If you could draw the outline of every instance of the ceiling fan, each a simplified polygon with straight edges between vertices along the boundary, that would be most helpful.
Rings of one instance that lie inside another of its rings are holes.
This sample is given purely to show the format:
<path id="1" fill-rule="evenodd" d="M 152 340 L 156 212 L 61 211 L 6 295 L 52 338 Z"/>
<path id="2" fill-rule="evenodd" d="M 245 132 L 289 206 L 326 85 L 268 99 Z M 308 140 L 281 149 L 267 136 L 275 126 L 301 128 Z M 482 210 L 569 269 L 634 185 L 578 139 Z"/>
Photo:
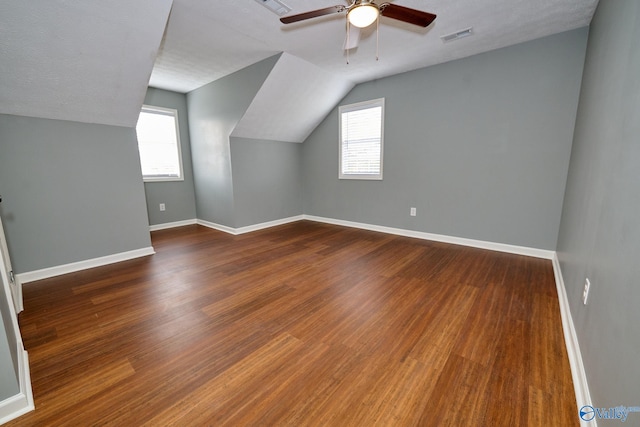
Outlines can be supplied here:
<path id="1" fill-rule="evenodd" d="M 345 44 L 345 49 L 348 50 L 356 47 L 359 39 L 359 29 L 367 27 L 377 21 L 380 16 L 386 17 L 422 27 L 427 27 L 436 19 L 436 15 L 418 10 L 385 2 L 378 5 L 373 0 L 352 0 L 348 6 L 338 5 L 293 15 L 281 17 L 280 21 L 285 24 L 289 24 L 330 14 L 346 12 L 347 24 L 347 40 Z M 356 31 L 352 31 L 350 26 L 354 26 Z"/>

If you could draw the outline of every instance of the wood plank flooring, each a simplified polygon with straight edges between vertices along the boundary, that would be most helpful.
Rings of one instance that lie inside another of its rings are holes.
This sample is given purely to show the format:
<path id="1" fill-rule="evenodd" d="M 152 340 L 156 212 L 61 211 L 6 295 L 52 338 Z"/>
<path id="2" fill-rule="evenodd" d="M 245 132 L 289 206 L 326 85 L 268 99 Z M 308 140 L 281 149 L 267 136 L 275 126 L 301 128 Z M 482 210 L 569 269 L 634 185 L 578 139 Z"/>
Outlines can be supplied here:
<path id="1" fill-rule="evenodd" d="M 156 255 L 37 282 L 24 286 L 25 311 L 20 315 L 21 332 L 29 355 L 36 410 L 11 422 L 9 426 L 105 425 L 115 426 L 570 426 L 579 424 L 550 261 L 303 221 L 236 237 L 195 225 L 151 233 Z"/>

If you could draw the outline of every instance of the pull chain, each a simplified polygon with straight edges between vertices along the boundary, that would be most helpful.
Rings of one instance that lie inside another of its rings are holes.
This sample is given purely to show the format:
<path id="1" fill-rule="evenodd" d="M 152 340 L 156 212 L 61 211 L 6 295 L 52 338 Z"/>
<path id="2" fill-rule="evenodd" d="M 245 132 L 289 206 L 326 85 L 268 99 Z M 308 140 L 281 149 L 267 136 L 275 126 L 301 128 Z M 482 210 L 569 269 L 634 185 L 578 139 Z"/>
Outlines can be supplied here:
<path id="1" fill-rule="evenodd" d="M 379 13 L 376 22 L 376 61 L 380 60 L 379 59 L 379 27 L 380 15 Z"/>
<path id="2" fill-rule="evenodd" d="M 346 60 L 347 66 L 350 62 L 350 22 L 347 18 L 346 23 L 346 28 L 347 34 L 345 50 L 347 51 Z M 379 13 L 376 22 L 376 61 L 379 61 L 379 27 L 380 17 Z"/>
<path id="3" fill-rule="evenodd" d="M 350 23 L 348 19 L 345 21 L 347 22 L 346 26 L 347 30 L 347 40 L 346 44 L 347 58 L 346 62 L 348 66 L 349 63 L 349 54 L 350 48 L 349 50 L 350 44 Z"/>

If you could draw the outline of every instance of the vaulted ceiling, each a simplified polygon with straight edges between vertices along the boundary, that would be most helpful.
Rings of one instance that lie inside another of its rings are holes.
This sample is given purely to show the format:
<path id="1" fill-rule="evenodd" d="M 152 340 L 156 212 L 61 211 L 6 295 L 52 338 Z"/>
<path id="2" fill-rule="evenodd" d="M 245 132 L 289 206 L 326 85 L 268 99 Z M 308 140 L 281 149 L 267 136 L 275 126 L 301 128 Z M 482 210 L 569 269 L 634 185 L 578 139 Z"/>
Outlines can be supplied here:
<path id="1" fill-rule="evenodd" d="M 288 25 L 281 24 L 278 16 L 254 0 L 175 0 L 160 52 L 155 64 L 150 85 L 180 92 L 188 92 L 216 79 L 280 52 L 286 52 L 354 84 L 471 55 L 588 25 L 593 15 L 598 0 L 394 0 L 394 4 L 435 13 L 438 19 L 427 28 L 421 28 L 382 16 L 378 35 L 380 60 L 376 60 L 376 37 L 375 26 L 364 30 L 359 47 L 351 51 L 348 65 L 343 47 L 346 33 L 345 13 L 336 14 Z M 349 4 L 344 0 L 282 0 L 294 14 L 340 4 Z M 439 37 L 472 26 L 474 36 L 444 44 Z M 290 79 L 304 79 L 305 76 L 291 74 Z"/>
<path id="2" fill-rule="evenodd" d="M 395 0 L 395 4 L 438 14 L 436 21 L 425 29 L 382 17 L 378 34 L 373 28 L 363 30 L 359 47 L 349 52 L 349 65 L 343 46 L 345 38 L 345 14 L 337 14 L 289 25 L 280 24 L 279 17 L 255 0 L 111 0 L 107 2 L 95 0 L 8 0 L 0 3 L 0 113 L 134 127 L 147 85 L 185 93 L 268 57 L 284 52 L 233 134 L 253 138 L 301 141 L 327 112 L 357 83 L 448 61 L 587 25 L 593 15 L 598 0 Z M 291 14 L 346 3 L 342 0 L 281 0 L 291 8 Z M 447 43 L 442 42 L 440 36 L 473 26 L 473 36 Z"/>

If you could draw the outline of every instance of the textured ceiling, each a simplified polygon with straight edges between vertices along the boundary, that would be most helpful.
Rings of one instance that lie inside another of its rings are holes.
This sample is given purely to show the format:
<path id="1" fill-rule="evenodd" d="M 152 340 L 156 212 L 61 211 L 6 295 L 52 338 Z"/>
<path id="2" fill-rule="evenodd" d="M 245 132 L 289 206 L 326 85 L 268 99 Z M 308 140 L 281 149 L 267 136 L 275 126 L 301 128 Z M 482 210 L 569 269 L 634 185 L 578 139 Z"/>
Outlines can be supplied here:
<path id="1" fill-rule="evenodd" d="M 251 104 L 232 132 L 230 136 L 292 142 L 303 142 L 328 113 L 352 88 L 353 84 L 323 70 L 316 66 L 287 53 L 283 53 L 256 95 Z M 291 75 L 301 76 L 302 78 L 292 79 Z"/>
<path id="2" fill-rule="evenodd" d="M 136 122 L 173 0 L 83 0 L 7 0 L 0 2 L 0 113 L 132 127 Z"/>
<path id="3" fill-rule="evenodd" d="M 286 52 L 342 79 L 357 83 L 448 61 L 588 25 L 598 0 L 395 0 L 395 4 L 431 12 L 439 15 L 433 25 L 424 29 L 381 17 L 379 36 L 379 61 L 375 59 L 376 45 L 376 33 L 370 29 L 363 31 L 360 46 L 352 51 L 348 66 L 343 48 L 345 34 L 345 14 L 337 14 L 289 25 L 282 25 L 277 16 L 253 0 L 175 0 L 161 49 L 153 70 L 149 85 L 181 92 L 187 92 L 279 52 Z M 347 4 L 342 0 L 281 0 L 292 8 L 292 14 L 339 4 Z M 474 36 L 443 44 L 439 37 L 472 26 Z M 306 78 L 291 71 L 290 80 Z"/>
<path id="4" fill-rule="evenodd" d="M 436 13 L 438 17 L 434 24 L 425 29 L 381 17 L 379 36 L 379 60 L 376 60 L 376 33 L 371 29 L 363 30 L 359 48 L 351 50 L 349 65 L 344 51 L 345 19 L 343 13 L 285 26 L 281 24 L 277 16 L 254 0 L 24 0 L 0 1 L 0 113 L 134 127 L 148 85 L 180 92 L 188 92 L 275 54 L 284 52 L 233 134 L 262 139 L 302 140 L 354 84 L 471 55 L 588 25 L 598 0 L 395 0 L 396 4 Z M 344 0 L 283 0 L 296 13 L 344 3 Z M 474 36 L 443 44 L 439 36 L 473 26 Z"/>
<path id="5" fill-rule="evenodd" d="M 355 84 L 452 60 L 588 25 L 597 6 L 597 0 L 396 0 L 395 4 L 438 14 L 436 21 L 426 29 L 382 17 L 378 35 L 374 26 L 362 31 L 359 46 L 351 50 L 348 63 L 344 47 L 346 28 L 345 14 L 335 14 L 289 25 L 282 25 L 277 16 L 254 0 L 175 0 L 159 54 L 150 79 L 150 86 L 181 92 L 189 92 L 208 83 L 280 52 L 284 52 L 231 135 L 257 139 L 302 142 Z M 282 0 L 292 8 L 291 14 L 347 3 L 342 0 Z M 440 37 L 473 26 L 473 36 L 443 44 Z M 380 58 L 376 59 L 376 39 Z"/>

